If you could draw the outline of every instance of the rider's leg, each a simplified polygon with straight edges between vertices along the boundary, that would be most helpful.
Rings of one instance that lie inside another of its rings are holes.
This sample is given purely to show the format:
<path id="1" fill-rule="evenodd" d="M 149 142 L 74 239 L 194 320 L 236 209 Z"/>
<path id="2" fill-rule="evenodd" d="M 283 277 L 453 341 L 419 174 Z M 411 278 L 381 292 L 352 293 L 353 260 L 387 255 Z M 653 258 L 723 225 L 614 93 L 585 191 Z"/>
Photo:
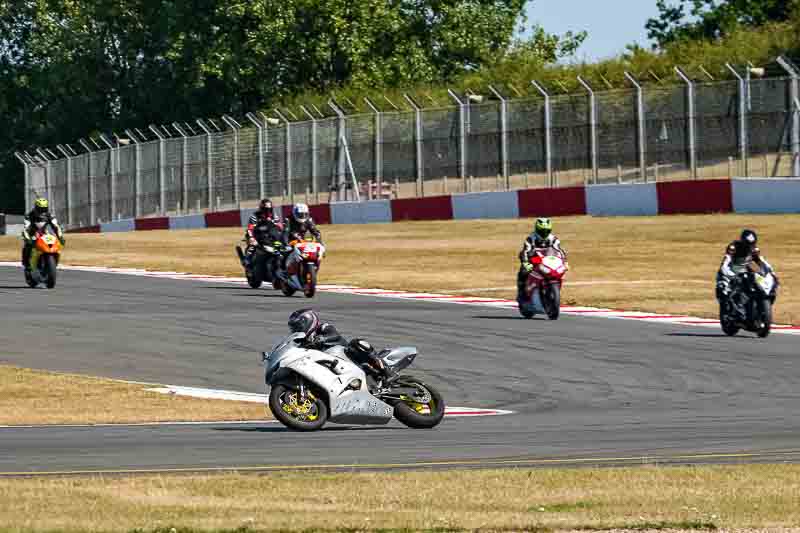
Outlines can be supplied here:
<path id="1" fill-rule="evenodd" d="M 23 267 L 27 270 L 29 270 L 29 265 L 32 247 L 27 240 L 23 245 L 22 251 L 22 255 L 21 259 Z"/>
<path id="2" fill-rule="evenodd" d="M 302 285 L 299 279 L 299 264 L 300 260 L 298 252 L 293 252 L 286 261 L 286 269 L 288 278 L 290 283 L 296 288 L 301 288 Z"/>
<path id="3" fill-rule="evenodd" d="M 521 267 L 518 273 L 517 284 L 517 302 L 522 301 L 525 297 L 525 287 L 528 273 Z"/>

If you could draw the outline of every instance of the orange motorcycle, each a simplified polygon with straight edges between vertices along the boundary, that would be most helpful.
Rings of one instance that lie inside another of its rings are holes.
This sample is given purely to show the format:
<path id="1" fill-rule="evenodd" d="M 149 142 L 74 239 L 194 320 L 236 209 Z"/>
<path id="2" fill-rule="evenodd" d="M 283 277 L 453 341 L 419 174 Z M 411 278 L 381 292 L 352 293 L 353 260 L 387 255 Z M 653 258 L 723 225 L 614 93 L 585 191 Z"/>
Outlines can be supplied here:
<path id="1" fill-rule="evenodd" d="M 297 264 L 297 270 L 300 286 L 295 285 L 286 271 L 282 271 L 279 276 L 281 281 L 281 290 L 285 296 L 291 296 L 298 290 L 302 290 L 304 294 L 307 298 L 311 298 L 315 295 L 317 284 L 317 275 L 325 249 L 324 245 L 309 237 L 304 240 L 294 240 L 289 243 L 293 250 L 287 259 L 287 263 L 292 263 Z"/>
<path id="2" fill-rule="evenodd" d="M 57 267 L 64 245 L 51 227 L 37 227 L 37 231 L 33 243 L 29 265 L 29 270 L 26 270 L 25 275 L 27 284 L 32 288 L 44 283 L 48 289 L 54 288 L 56 284 L 56 277 Z"/>

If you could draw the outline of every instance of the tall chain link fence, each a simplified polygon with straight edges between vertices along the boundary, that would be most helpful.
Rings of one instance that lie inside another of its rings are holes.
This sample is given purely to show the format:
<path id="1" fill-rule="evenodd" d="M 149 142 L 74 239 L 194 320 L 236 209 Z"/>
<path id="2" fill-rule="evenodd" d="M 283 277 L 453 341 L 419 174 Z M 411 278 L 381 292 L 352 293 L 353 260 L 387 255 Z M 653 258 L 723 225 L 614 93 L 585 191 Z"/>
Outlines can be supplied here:
<path id="1" fill-rule="evenodd" d="M 262 196 L 284 203 L 300 201 L 315 203 L 358 199 L 415 197 L 441 194 L 527 188 L 714 178 L 800 176 L 800 121 L 797 77 L 792 76 L 700 82 L 642 87 L 631 78 L 632 89 L 596 91 L 584 84 L 586 91 L 574 94 L 549 95 L 540 85 L 536 96 L 508 98 L 494 91 L 486 96 L 452 94 L 454 105 L 420 108 L 409 98 L 412 109 L 380 110 L 371 103 L 371 113 L 315 115 L 304 108 L 305 118 L 248 114 L 241 124 L 230 117 L 164 126 L 151 126 L 147 133 L 127 130 L 125 139 L 81 140 L 77 149 L 70 145 L 57 146 L 59 153 L 43 149 L 17 154 L 25 165 L 28 206 L 37 195 L 49 197 L 58 217 L 71 228 L 126 218 L 170 215 L 254 206 Z"/>

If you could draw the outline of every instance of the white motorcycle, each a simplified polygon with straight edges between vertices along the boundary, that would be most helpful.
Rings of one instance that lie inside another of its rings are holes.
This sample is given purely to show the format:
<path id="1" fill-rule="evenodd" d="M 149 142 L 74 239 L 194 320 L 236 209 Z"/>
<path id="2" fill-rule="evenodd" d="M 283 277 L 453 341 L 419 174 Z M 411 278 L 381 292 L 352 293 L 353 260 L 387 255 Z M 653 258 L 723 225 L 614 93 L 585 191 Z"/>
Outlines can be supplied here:
<path id="1" fill-rule="evenodd" d="M 289 428 L 302 431 L 317 431 L 328 421 L 347 424 L 378 425 L 387 424 L 393 416 L 411 428 L 432 428 L 439 424 L 444 416 L 445 404 L 439 392 L 417 378 L 396 374 L 411 365 L 417 355 L 417 350 L 411 347 L 397 348 L 376 354 L 396 375 L 387 383 L 377 382 L 347 356 L 344 347 L 338 345 L 323 352 L 303 346 L 304 333 L 294 333 L 279 341 L 269 352 L 262 352 L 262 361 L 265 367 L 265 380 L 270 389 L 268 405 L 275 418 Z"/>

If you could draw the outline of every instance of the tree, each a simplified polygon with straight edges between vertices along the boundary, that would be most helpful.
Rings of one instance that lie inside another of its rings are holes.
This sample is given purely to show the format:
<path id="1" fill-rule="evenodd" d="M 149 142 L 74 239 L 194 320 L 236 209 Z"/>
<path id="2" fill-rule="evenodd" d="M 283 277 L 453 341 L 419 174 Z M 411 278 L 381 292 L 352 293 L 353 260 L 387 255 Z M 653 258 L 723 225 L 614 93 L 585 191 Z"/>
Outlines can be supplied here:
<path id="1" fill-rule="evenodd" d="M 654 40 L 656 47 L 663 48 L 670 43 L 682 40 L 715 40 L 723 37 L 738 26 L 758 27 L 770 22 L 776 22 L 788 20 L 798 7 L 798 0 L 713 0 L 678 0 L 677 4 L 663 0 L 657 0 L 658 16 L 648 20 L 645 26 L 648 31 L 648 37 Z"/>

